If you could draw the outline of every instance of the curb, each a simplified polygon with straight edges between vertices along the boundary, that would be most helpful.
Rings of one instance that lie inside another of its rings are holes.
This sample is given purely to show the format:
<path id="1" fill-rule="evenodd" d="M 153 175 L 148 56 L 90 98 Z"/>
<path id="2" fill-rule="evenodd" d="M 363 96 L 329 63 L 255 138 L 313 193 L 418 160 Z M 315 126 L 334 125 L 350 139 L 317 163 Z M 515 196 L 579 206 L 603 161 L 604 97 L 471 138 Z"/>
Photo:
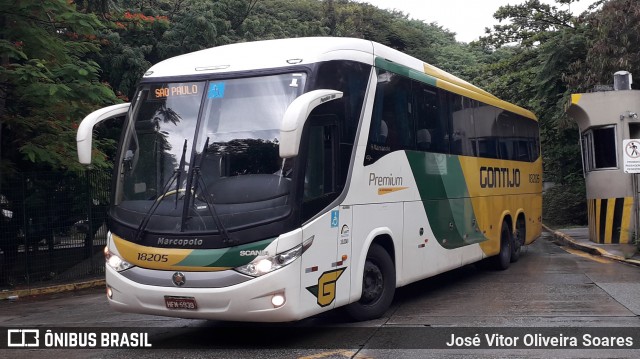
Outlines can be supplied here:
<path id="1" fill-rule="evenodd" d="M 610 259 L 622 262 L 631 264 L 636 266 L 640 266 L 640 261 L 633 259 L 627 259 L 621 256 L 612 254 L 603 249 L 596 246 L 585 244 L 579 243 L 574 239 L 568 235 L 564 233 L 554 230 L 543 224 L 542 225 L 543 229 L 548 232 L 552 234 L 562 245 L 570 247 L 590 254 L 604 257 Z"/>
<path id="2" fill-rule="evenodd" d="M 96 279 L 96 280 L 74 283 L 64 284 L 52 286 L 36 288 L 14 290 L 4 291 L 0 292 L 0 300 L 15 300 L 21 297 L 33 296 L 69 292 L 78 290 L 105 286 L 105 279 Z"/>

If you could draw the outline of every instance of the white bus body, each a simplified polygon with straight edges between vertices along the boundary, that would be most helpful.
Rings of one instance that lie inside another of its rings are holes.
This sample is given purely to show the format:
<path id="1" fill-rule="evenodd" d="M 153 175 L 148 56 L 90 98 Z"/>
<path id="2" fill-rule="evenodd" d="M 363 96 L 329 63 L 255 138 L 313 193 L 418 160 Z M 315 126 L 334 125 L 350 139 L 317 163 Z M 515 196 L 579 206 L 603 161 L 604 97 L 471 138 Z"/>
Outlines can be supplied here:
<path id="1" fill-rule="evenodd" d="M 382 316 L 392 300 L 395 288 L 492 256 L 501 269 L 518 258 L 520 247 L 538 238 L 541 227 L 541 167 L 537 122 L 533 114 L 499 99 L 459 79 L 407 55 L 371 41 L 343 38 L 300 38 L 244 43 L 218 47 L 168 59 L 148 69 L 131 106 L 121 105 L 89 115 L 78 129 L 78 150 L 82 163 L 90 162 L 92 127 L 108 117 L 127 115 L 115 170 L 106 269 L 109 304 L 120 311 L 179 317 L 240 321 L 294 321 L 345 305 L 354 319 L 363 320 Z"/>

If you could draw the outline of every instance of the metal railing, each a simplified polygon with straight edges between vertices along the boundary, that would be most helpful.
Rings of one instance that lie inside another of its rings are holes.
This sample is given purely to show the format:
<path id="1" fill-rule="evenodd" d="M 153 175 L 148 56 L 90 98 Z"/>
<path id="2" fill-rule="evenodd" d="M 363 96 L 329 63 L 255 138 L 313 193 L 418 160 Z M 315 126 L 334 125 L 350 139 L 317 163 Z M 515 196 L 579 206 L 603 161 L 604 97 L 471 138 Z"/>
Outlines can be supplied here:
<path id="1" fill-rule="evenodd" d="M 88 171 L 79 175 L 55 172 L 22 173 L 3 179 L 0 191 L 0 289 L 19 288 L 50 285 L 103 276 L 104 272 L 104 262 L 102 252 L 106 239 L 106 214 L 108 206 L 111 173 L 104 171 Z"/>

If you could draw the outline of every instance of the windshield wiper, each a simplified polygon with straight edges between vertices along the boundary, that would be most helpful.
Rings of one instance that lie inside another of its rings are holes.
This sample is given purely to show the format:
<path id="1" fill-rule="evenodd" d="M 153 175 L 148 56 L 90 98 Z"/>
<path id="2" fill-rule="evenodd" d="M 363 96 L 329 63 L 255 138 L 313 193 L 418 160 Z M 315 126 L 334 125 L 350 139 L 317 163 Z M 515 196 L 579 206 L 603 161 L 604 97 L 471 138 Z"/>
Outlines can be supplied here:
<path id="1" fill-rule="evenodd" d="M 185 164 L 185 156 L 187 149 L 187 140 L 185 139 L 181 158 L 177 172 L 176 188 L 175 207 L 177 210 L 179 188 L 180 186 L 181 179 L 181 175 L 184 170 Z"/>
<path id="2" fill-rule="evenodd" d="M 162 193 L 154 202 L 146 213 L 137 229 L 135 237 L 135 241 L 137 242 L 146 228 L 151 217 L 155 212 L 164 198 L 169 194 L 168 192 L 172 185 L 175 180 L 176 182 L 176 188 L 175 192 L 176 200 L 176 209 L 179 195 L 180 178 L 185 166 L 185 159 L 187 148 L 187 140 L 185 139 L 182 153 L 180 162 L 178 168 L 175 169 L 172 175 L 163 187 L 162 191 L 159 193 Z"/>
<path id="3" fill-rule="evenodd" d="M 209 193 L 205 182 L 201 175 L 201 171 L 200 170 L 209 145 L 209 137 L 207 137 L 201 156 L 193 169 L 192 175 L 195 179 L 192 178 L 193 184 L 194 206 L 195 204 L 195 196 L 197 196 L 199 183 L 203 187 L 204 191 L 203 197 L 208 209 L 208 210 L 216 225 L 222 238 L 223 243 L 231 244 L 235 242 L 230 236 L 226 228 L 222 222 L 215 208 L 214 204 L 210 202 L 208 197 Z M 183 215 L 183 228 L 184 226 L 185 218 Z M 185 207 L 186 209 L 188 206 L 188 201 Z"/>
<path id="4" fill-rule="evenodd" d="M 209 193 L 200 171 L 207 148 L 208 148 L 209 138 L 207 138 L 203 152 L 196 165 L 192 167 L 187 175 L 187 183 L 185 188 L 183 213 L 181 220 L 181 232 L 185 231 L 187 221 L 189 217 L 189 211 L 192 193 L 194 197 L 193 201 L 195 205 L 195 197 L 197 193 L 199 184 L 203 187 L 204 191 L 203 197 L 209 212 L 215 223 L 223 239 L 223 243 L 234 243 L 235 241 L 230 236 L 227 230 L 223 224 L 214 206 L 209 200 L 207 194 Z M 135 242 L 139 241 L 151 218 L 159 206 L 163 199 L 170 195 L 169 190 L 176 181 L 175 194 L 175 208 L 177 208 L 180 186 L 181 177 L 186 164 L 187 140 L 185 139 L 181 158 L 178 166 L 163 187 L 161 194 L 154 202 L 146 213 L 137 229 L 135 237 Z"/>

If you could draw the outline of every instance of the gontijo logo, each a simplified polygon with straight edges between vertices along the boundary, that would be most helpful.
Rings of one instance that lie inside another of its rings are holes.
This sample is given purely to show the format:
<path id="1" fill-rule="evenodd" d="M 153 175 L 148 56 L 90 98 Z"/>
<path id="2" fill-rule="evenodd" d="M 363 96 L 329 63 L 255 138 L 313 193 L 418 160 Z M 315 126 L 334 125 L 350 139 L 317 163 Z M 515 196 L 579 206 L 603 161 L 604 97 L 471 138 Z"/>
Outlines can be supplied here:
<path id="1" fill-rule="evenodd" d="M 336 294 L 336 283 L 340 277 L 347 268 L 341 268 L 329 271 L 324 273 L 320 276 L 318 280 L 318 284 L 307 288 L 305 288 L 317 298 L 317 304 L 321 307 L 325 307 L 329 305 L 334 301 Z"/>
<path id="2" fill-rule="evenodd" d="M 480 188 L 515 188 L 520 187 L 521 181 L 521 174 L 520 169 L 516 168 L 498 167 L 490 167 L 482 166 L 480 169 Z"/>

